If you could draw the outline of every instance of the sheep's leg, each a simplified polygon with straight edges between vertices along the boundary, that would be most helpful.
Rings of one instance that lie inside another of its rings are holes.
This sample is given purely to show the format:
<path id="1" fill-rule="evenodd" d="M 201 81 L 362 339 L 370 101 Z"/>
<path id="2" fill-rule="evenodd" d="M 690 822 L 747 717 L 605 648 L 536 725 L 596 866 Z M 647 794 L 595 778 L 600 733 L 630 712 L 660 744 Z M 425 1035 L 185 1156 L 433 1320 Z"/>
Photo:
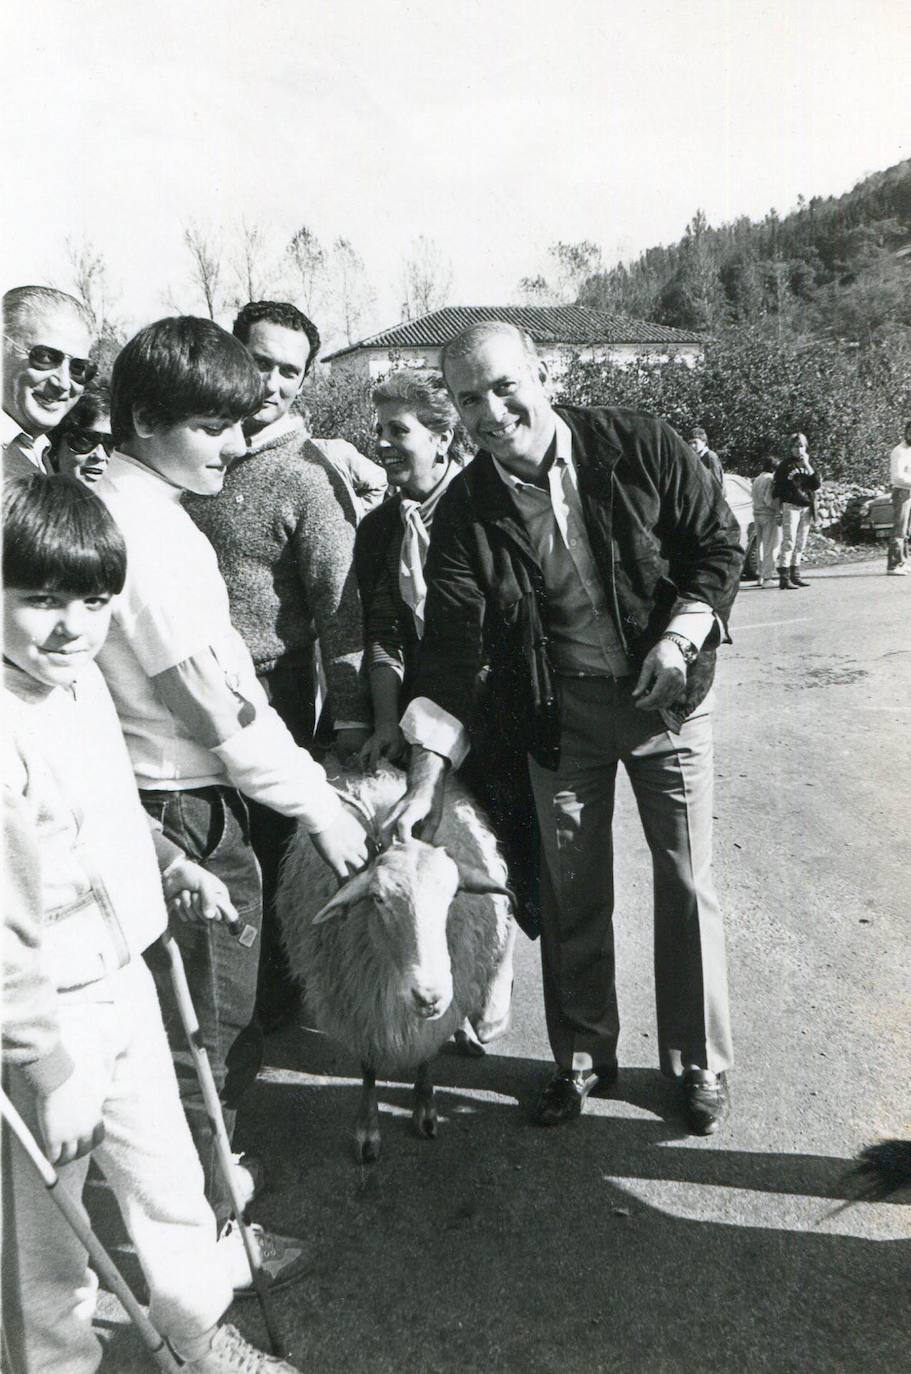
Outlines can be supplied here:
<path id="1" fill-rule="evenodd" d="M 418 1066 L 414 1088 L 414 1104 L 412 1118 L 416 1132 L 426 1138 L 436 1138 L 438 1122 L 431 1068 L 427 1061 Z"/>
<path id="2" fill-rule="evenodd" d="M 483 1057 L 486 1052 L 483 1046 L 476 1037 L 474 1030 L 469 1019 L 465 1018 L 461 1027 L 454 1032 L 453 1040 L 458 1054 L 465 1057 Z"/>
<path id="3" fill-rule="evenodd" d="M 362 1068 L 362 1088 L 355 1128 L 354 1137 L 356 1156 L 359 1163 L 372 1163 L 378 1159 L 380 1152 L 380 1136 L 379 1119 L 376 1092 L 376 1076 L 373 1068 L 363 1063 Z"/>

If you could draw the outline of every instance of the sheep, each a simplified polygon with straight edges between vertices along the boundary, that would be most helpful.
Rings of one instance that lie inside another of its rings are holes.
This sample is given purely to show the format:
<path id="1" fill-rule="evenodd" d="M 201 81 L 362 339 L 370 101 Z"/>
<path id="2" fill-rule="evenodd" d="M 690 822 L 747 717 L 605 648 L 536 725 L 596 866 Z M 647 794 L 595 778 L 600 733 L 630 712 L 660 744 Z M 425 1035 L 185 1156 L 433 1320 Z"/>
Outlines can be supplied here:
<path id="1" fill-rule="evenodd" d="M 363 1084 L 354 1135 L 356 1157 L 365 1164 L 379 1157 L 380 1135 L 375 1083 L 379 1066 L 391 1071 L 415 1070 L 412 1122 L 418 1134 L 430 1139 L 437 1134 L 437 1120 L 430 1060 L 468 1018 L 482 1044 L 508 1025 L 515 926 L 505 864 L 487 819 L 456 778 L 448 778 L 443 821 L 433 845 L 414 839 L 382 850 L 366 869 L 334 892 L 334 880 L 301 827 L 289 846 L 281 872 L 277 909 L 290 967 L 306 985 L 307 1001 L 317 1027 L 361 1057 Z M 375 838 L 384 819 L 406 789 L 404 773 L 386 764 L 377 774 L 344 777 L 339 788 Z"/>

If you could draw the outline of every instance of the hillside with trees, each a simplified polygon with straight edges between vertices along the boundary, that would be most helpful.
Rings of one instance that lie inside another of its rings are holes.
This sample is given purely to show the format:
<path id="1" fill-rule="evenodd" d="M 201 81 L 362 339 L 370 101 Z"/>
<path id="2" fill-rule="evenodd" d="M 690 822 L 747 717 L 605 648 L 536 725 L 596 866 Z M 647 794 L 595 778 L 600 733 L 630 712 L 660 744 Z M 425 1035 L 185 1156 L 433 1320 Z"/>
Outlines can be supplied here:
<path id="1" fill-rule="evenodd" d="M 911 406 L 911 162 L 872 175 L 841 197 L 800 199 L 795 210 L 781 218 L 773 209 L 759 222 L 744 217 L 716 228 L 698 211 L 676 244 L 648 249 L 634 262 L 605 269 L 596 243 L 556 243 L 549 251 L 549 273 L 523 279 L 519 289 L 526 299 L 540 301 L 566 299 L 619 314 L 701 331 L 707 340 L 704 361 L 692 369 L 677 361 L 659 367 L 644 360 L 630 369 L 576 362 L 563 381 L 565 399 L 628 404 L 662 414 L 680 427 L 703 423 L 727 466 L 749 475 L 767 450 L 778 451 L 790 430 L 805 430 L 829 477 L 879 484 L 883 479 L 885 453 L 895 443 Z"/>

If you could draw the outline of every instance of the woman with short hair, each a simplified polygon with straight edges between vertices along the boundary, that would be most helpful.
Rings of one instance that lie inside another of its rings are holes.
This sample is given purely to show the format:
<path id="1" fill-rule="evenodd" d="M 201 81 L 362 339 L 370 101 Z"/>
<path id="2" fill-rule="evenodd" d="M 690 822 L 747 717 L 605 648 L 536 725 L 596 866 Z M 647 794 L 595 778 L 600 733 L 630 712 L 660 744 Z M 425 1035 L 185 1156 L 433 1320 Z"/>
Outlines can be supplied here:
<path id="1" fill-rule="evenodd" d="M 408 702 L 422 633 L 426 587 L 423 573 L 434 515 L 441 497 L 462 466 L 458 416 L 441 375 L 427 371 L 402 370 L 394 372 L 372 390 L 377 415 L 377 457 L 395 494 L 366 515 L 358 528 L 355 544 L 355 567 L 363 609 L 365 633 L 364 669 L 368 676 L 374 717 L 372 733 L 361 750 L 362 763 L 372 770 L 384 756 L 396 762 L 404 757 L 404 745 L 398 721 Z"/>
<path id="2" fill-rule="evenodd" d="M 89 487 L 94 486 L 104 473 L 115 444 L 111 434 L 109 383 L 105 380 L 96 380 L 90 385 L 61 422 L 50 433 L 49 462 L 54 472 L 75 477 Z"/>
<path id="3" fill-rule="evenodd" d="M 800 565 L 807 542 L 811 520 L 815 510 L 815 494 L 821 483 L 820 477 L 810 464 L 807 439 L 803 433 L 797 432 L 789 437 L 790 453 L 779 464 L 775 472 L 772 489 L 772 496 L 781 501 L 782 531 L 779 571 L 779 589 L 784 590 L 809 586 L 800 576 Z"/>

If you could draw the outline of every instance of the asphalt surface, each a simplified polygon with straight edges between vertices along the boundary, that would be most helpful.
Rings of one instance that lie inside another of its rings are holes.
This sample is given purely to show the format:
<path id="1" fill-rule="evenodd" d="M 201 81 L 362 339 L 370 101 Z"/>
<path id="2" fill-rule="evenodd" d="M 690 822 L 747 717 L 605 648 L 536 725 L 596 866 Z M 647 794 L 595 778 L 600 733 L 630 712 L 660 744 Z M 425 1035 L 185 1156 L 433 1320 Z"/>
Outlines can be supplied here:
<path id="1" fill-rule="evenodd" d="M 620 782 L 616 820 L 617 940 L 622 1023 L 620 1084 L 573 1125 L 546 1132 L 527 1125 L 527 1110 L 549 1068 L 536 947 L 519 937 L 512 1027 L 483 1060 L 441 1056 L 436 1067 L 441 1123 L 435 1142 L 411 1135 L 408 1085 L 383 1082 L 380 1093 L 384 1152 L 373 1167 L 355 1163 L 350 1140 L 358 1090 L 357 1065 L 322 1037 L 296 1026 L 268 1040 L 268 1063 L 239 1122 L 242 1144 L 265 1155 L 271 1186 L 253 1210 L 265 1225 L 305 1237 L 310 1262 L 305 1280 L 273 1299 L 291 1357 L 304 1370 L 328 1374 L 592 1374 L 597 1371 L 888 1374 L 911 1367 L 911 1204 L 858 1204 L 834 1216 L 849 1160 L 865 1142 L 911 1132 L 908 942 L 911 830 L 911 579 L 886 578 L 881 562 L 815 571 L 806 591 L 741 589 L 716 685 L 716 879 L 726 914 L 736 1051 L 731 1120 L 717 1137 L 701 1141 L 682 1134 L 675 1091 L 657 1073 L 651 966 L 651 882 L 648 857 L 628 786 Z M 147 1370 L 132 1334 L 108 1302 L 103 1324 L 110 1337 L 107 1371 Z M 257 1306 L 237 1303 L 230 1316 L 252 1340 L 264 1340 Z"/>

